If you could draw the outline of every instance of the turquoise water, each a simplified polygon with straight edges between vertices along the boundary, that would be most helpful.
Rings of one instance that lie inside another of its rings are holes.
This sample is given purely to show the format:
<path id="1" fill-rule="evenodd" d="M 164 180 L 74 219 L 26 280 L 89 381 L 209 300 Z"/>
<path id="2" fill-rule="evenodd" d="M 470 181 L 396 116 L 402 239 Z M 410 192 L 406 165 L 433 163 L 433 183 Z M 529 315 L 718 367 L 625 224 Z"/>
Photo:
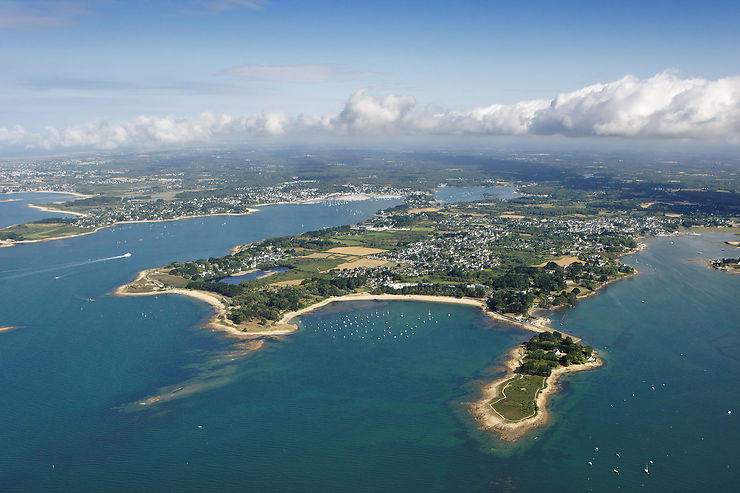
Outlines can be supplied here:
<path id="1" fill-rule="evenodd" d="M 641 275 L 612 285 L 570 311 L 552 315 L 556 322 L 602 351 L 608 364 L 602 369 L 570 376 L 550 406 L 554 421 L 515 446 L 504 444 L 477 430 L 465 412 L 464 402 L 474 399 L 480 382 L 492 379 L 506 351 L 529 335 L 490 321 L 470 306 L 408 302 L 336 304 L 301 318 L 301 331 L 245 356 L 234 341 L 198 327 L 211 315 L 207 306 L 179 296 L 116 298 L 104 295 L 142 269 L 174 260 L 220 255 L 235 244 L 327 225 L 356 222 L 393 203 L 378 201 L 331 207 L 316 205 L 266 207 L 258 214 L 236 217 L 213 217 L 175 222 L 122 225 L 79 238 L 0 249 L 0 325 L 24 326 L 0 336 L 0 491 L 155 491 L 334 490 L 539 491 L 556 481 L 565 491 L 651 491 L 732 490 L 738 478 L 733 446 L 740 441 L 738 379 L 740 375 L 739 276 L 714 271 L 691 258 L 729 256 L 719 234 L 649 240 L 650 248 L 626 259 Z M 182 385 L 199 386 L 204 390 L 135 412 L 123 412 L 142 399 Z M 642 470 L 651 459 L 649 476 Z M 130 251 L 131 258 L 113 258 Z"/>

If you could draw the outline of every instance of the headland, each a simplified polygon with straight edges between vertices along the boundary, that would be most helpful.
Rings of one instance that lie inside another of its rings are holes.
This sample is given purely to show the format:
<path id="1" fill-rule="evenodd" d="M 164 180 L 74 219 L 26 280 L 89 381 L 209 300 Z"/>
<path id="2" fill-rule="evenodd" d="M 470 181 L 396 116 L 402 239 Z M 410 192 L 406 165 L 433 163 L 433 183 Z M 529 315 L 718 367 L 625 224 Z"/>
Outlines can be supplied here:
<path id="1" fill-rule="evenodd" d="M 288 335 L 298 330 L 296 318 L 336 302 L 359 301 L 414 301 L 432 303 L 449 303 L 476 307 L 492 319 L 537 334 L 552 332 L 548 319 L 539 317 L 521 320 L 488 309 L 485 299 L 427 295 L 409 295 L 377 294 L 362 292 L 326 298 L 304 308 L 285 313 L 280 320 L 268 328 L 254 325 L 235 324 L 228 319 L 226 306 L 230 303 L 227 298 L 214 292 L 177 288 L 164 288 L 158 291 L 136 292 L 136 282 L 149 280 L 148 274 L 157 270 L 151 269 L 140 272 L 134 281 L 115 290 L 112 294 L 116 296 L 154 296 L 162 294 L 176 294 L 191 297 L 213 306 L 214 313 L 204 327 L 221 331 L 230 336 L 250 341 L 249 351 L 259 350 L 265 340 L 273 336 Z M 497 413 L 490 403 L 501 395 L 506 383 L 519 376 L 527 352 L 522 345 L 510 350 L 505 364 L 506 376 L 482 386 L 482 398 L 471 404 L 469 410 L 482 429 L 492 431 L 508 441 L 513 441 L 523 436 L 531 429 L 546 423 L 548 419 L 547 399 L 556 393 L 558 380 L 564 374 L 588 370 L 601 366 L 602 362 L 599 358 L 583 363 L 556 368 L 544 380 L 543 388 L 536 392 L 533 403 L 534 413 L 525 419 L 511 420 Z M 564 335 L 576 343 L 580 342 L 580 338 Z M 160 402 L 160 395 L 156 400 L 145 404 Z"/>

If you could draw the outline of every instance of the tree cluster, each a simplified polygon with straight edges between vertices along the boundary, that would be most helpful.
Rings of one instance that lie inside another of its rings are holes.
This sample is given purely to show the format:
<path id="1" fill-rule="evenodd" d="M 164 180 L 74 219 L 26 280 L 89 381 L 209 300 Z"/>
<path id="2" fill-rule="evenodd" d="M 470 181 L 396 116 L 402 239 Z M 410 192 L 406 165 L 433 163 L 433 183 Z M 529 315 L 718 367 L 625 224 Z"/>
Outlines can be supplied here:
<path id="1" fill-rule="evenodd" d="M 527 353 L 521 367 L 521 372 L 525 374 L 549 376 L 553 368 L 560 366 L 568 366 L 572 364 L 583 364 L 593 351 L 592 347 L 577 344 L 569 337 L 563 338 L 559 332 L 543 332 L 531 338 L 526 344 Z"/>

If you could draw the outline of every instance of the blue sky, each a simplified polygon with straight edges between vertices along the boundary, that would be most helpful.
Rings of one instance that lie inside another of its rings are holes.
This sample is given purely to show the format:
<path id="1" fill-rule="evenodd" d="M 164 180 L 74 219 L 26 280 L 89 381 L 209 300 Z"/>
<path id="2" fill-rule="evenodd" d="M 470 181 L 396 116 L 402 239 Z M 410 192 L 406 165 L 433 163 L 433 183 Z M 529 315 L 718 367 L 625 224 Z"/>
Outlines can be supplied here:
<path id="1" fill-rule="evenodd" d="M 126 125 L 129 133 L 139 117 L 189 119 L 207 112 L 257 122 L 234 129 L 231 120 L 210 133 L 265 132 L 258 115 L 282 113 L 279 135 L 308 129 L 379 130 L 378 123 L 408 132 L 487 132 L 501 135 L 513 132 L 496 109 L 474 117 L 476 109 L 536 100 L 545 101 L 600 83 L 612 83 L 630 75 L 636 79 L 628 84 L 643 97 L 655 84 L 651 78 L 668 70 L 669 81 L 659 80 L 658 87 L 675 87 L 676 101 L 660 103 L 674 115 L 682 113 L 687 94 L 703 106 L 690 110 L 705 120 L 706 98 L 725 103 L 710 132 L 703 126 L 698 136 L 737 140 L 737 77 L 740 73 L 740 2 L 458 2 L 412 1 L 334 2 L 266 0 L 160 1 L 73 0 L 61 2 L 0 0 L 0 145 L 37 145 L 45 126 L 59 130 L 91 124 Z M 650 120 L 636 134 L 662 137 L 665 122 Z M 482 127 L 449 126 L 466 111 L 471 119 L 488 119 Z M 353 126 L 358 113 L 368 110 L 380 118 L 361 128 Z M 542 104 L 508 117 L 531 120 L 547 108 Z M 547 127 L 568 135 L 561 124 L 552 126 L 552 114 L 547 123 L 528 123 L 524 132 Z M 86 140 L 48 141 L 46 146 L 84 147 Z M 591 115 L 586 125 L 615 128 Z M 444 124 L 430 123 L 429 113 L 445 114 Z M 632 131 L 621 127 L 605 134 L 628 135 Z M 363 96 L 349 109 L 351 98 L 364 87 Z M 301 114 L 317 119 L 309 122 L 289 120 Z M 693 137 L 674 128 L 666 136 Z M 697 79 L 708 83 L 702 89 L 685 81 Z M 582 127 L 575 133 L 600 134 Z M 386 100 L 391 95 L 414 100 Z M 137 144 L 135 136 L 120 145 Z M 338 117 L 344 114 L 355 118 L 349 122 Z M 119 146 L 107 139 L 102 147 Z M 716 130 L 721 119 L 724 131 Z"/>

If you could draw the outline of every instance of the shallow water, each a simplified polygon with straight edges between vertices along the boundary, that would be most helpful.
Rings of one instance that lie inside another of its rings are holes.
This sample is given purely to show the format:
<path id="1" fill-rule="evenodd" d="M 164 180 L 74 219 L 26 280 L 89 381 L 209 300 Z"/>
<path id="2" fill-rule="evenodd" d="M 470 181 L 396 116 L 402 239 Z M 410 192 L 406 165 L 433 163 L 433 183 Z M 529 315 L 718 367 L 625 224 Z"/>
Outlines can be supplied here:
<path id="1" fill-rule="evenodd" d="M 552 315 L 556 325 L 585 339 L 605 355 L 606 368 L 567 377 L 562 391 L 550 403 L 554 420 L 515 446 L 504 444 L 475 429 L 462 404 L 476 397 L 479 382 L 493 379 L 507 350 L 530 335 L 489 321 L 470 306 L 408 302 L 358 302 L 335 304 L 301 318 L 300 331 L 246 356 L 233 355 L 234 341 L 198 327 L 210 316 L 210 307 L 183 297 L 114 298 L 104 295 L 143 268 L 180 260 L 222 255 L 230 246 L 264 237 L 358 221 L 389 202 L 363 202 L 340 206 L 273 206 L 248 216 L 117 226 L 86 237 L 0 249 L 0 324 L 25 326 L 0 336 L 0 491 L 137 490 L 341 490 L 538 491 L 555 477 L 564 490 L 731 490 L 739 477 L 734 464 L 734 444 L 740 443 L 738 377 L 740 276 L 714 271 L 691 258 L 728 256 L 719 234 L 649 240 L 650 248 L 626 259 L 641 275 L 613 284 L 571 310 Z M 133 413 L 118 408 L 185 383 L 201 383 L 205 390 Z M 131 258 L 112 258 L 130 250 Z"/>

